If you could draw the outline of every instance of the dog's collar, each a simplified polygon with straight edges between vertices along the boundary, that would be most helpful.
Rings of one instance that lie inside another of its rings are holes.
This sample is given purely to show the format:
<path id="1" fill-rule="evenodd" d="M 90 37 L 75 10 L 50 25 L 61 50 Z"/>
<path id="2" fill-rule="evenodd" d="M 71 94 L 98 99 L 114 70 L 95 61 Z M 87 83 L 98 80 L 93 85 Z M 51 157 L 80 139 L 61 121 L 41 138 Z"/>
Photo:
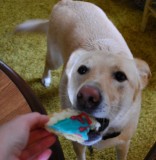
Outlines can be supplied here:
<path id="1" fill-rule="evenodd" d="M 121 132 L 112 132 L 114 133 L 109 133 L 102 137 L 102 140 L 107 140 L 105 139 L 113 138 L 119 136 Z"/>

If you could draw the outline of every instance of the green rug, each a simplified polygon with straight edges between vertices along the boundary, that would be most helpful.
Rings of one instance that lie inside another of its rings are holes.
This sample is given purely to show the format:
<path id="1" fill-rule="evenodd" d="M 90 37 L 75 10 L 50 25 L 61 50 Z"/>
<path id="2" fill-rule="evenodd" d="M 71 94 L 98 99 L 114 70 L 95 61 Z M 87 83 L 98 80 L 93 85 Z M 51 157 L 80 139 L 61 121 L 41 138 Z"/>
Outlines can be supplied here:
<path id="1" fill-rule="evenodd" d="M 53 85 L 47 89 L 42 86 L 40 82 L 44 67 L 46 48 L 46 39 L 45 35 L 31 34 L 22 34 L 14 35 L 12 32 L 16 25 L 28 19 L 42 18 L 47 19 L 51 11 L 52 6 L 56 3 L 56 0 L 0 0 L 1 7 L 0 8 L 0 58 L 18 73 L 26 80 L 45 107 L 49 114 L 50 113 L 59 110 L 59 102 L 58 91 L 61 69 L 52 72 L 53 76 Z M 137 131 L 132 140 L 128 156 L 128 160 L 143 160 L 148 151 L 156 139 L 156 68 L 156 21 L 154 18 L 150 18 L 145 33 L 140 32 L 140 25 L 143 12 L 136 7 L 134 1 L 126 0 L 89 0 L 104 9 L 107 14 L 124 36 L 134 56 L 146 60 L 150 66 L 152 73 L 152 78 L 148 87 L 144 90 L 143 95 L 142 110 Z M 95 151 L 92 160 L 115 160 L 114 148 L 99 151 Z M 66 159 L 69 160 L 75 159 L 75 155 L 72 149 L 71 143 L 63 138 L 60 138 Z M 87 160 L 91 159 L 88 151 L 87 153 Z"/>

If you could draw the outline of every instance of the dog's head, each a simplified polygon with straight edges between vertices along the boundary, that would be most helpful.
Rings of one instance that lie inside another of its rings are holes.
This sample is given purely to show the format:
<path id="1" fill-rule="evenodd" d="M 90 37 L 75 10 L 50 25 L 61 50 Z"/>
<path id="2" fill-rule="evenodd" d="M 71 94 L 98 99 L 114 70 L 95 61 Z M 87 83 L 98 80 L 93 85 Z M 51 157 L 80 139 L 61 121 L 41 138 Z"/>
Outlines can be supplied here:
<path id="1" fill-rule="evenodd" d="M 122 56 L 118 56 L 109 54 L 104 54 L 103 51 L 90 52 L 79 50 L 72 54 L 67 64 L 65 69 L 65 73 L 67 77 L 67 84 L 66 93 L 68 97 L 72 107 L 81 111 L 83 111 L 95 117 L 101 124 L 100 131 L 104 134 L 107 127 L 114 126 L 117 131 L 121 130 L 126 122 L 125 116 L 128 116 L 128 113 L 132 108 L 140 106 L 140 100 L 141 90 L 147 85 L 150 73 L 150 70 L 148 66 L 145 62 L 138 59 L 128 59 Z"/>

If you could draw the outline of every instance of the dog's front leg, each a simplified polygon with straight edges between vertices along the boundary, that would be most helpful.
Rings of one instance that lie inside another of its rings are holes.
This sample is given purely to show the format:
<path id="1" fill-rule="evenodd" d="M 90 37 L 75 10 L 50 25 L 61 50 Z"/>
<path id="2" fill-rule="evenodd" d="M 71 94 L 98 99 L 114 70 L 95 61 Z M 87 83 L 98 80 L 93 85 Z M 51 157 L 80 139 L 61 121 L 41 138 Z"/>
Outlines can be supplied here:
<path id="1" fill-rule="evenodd" d="M 77 157 L 77 160 L 86 160 L 85 151 L 86 151 L 86 147 L 76 142 L 71 142 L 73 143 L 73 147 Z"/>
<path id="2" fill-rule="evenodd" d="M 128 141 L 126 141 L 117 145 L 116 148 L 117 156 L 117 160 L 126 160 L 127 158 L 127 154 L 129 149 L 130 141 L 129 139 Z"/>
<path id="3" fill-rule="evenodd" d="M 42 78 L 42 83 L 45 87 L 49 87 L 51 83 L 51 72 L 48 62 L 48 60 L 46 59 L 44 71 Z"/>
<path id="4" fill-rule="evenodd" d="M 44 72 L 42 78 L 42 83 L 45 87 L 49 87 L 51 83 L 52 80 L 51 75 L 51 70 L 54 70 L 59 68 L 63 63 L 63 61 L 61 53 L 58 46 L 56 46 L 58 45 L 54 43 L 53 40 L 52 41 L 49 37 L 48 39 L 47 42 L 48 40 L 47 52 L 45 65 Z"/>

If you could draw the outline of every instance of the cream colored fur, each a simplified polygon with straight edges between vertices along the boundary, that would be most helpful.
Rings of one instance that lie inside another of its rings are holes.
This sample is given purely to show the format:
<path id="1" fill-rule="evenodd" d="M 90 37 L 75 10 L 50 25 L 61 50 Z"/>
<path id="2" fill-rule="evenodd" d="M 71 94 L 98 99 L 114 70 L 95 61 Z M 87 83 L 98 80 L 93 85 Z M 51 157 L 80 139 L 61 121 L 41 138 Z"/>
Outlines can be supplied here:
<path id="1" fill-rule="evenodd" d="M 96 112 L 92 113 L 92 116 L 102 118 L 108 118 L 110 121 L 108 127 L 100 134 L 106 135 L 115 131 L 120 131 L 121 133 L 119 136 L 99 142 L 95 147 L 100 148 L 115 146 L 117 151 L 117 159 L 122 160 L 126 160 L 127 155 L 131 138 L 136 130 L 138 122 L 141 106 L 141 93 L 143 88 L 147 85 L 150 74 L 150 70 L 147 64 L 143 61 L 138 59 L 134 59 L 131 52 L 122 36 L 102 10 L 93 4 L 86 2 L 63 0 L 56 4 L 53 8 L 49 21 L 43 20 L 31 20 L 27 26 L 27 23 L 17 26 L 16 31 L 44 31 L 47 35 L 47 55 L 44 74 L 42 80 L 43 84 L 47 87 L 51 84 L 51 78 L 50 71 L 56 69 L 64 63 L 64 67 L 62 75 L 62 79 L 60 85 L 60 95 L 63 108 L 77 108 L 76 101 L 77 94 L 81 87 L 89 84 L 98 87 L 103 98 L 100 106 L 97 106 Z M 74 142 L 74 149 L 77 155 L 77 160 L 85 160 L 85 148 L 86 147 Z M 126 75 L 127 80 L 120 82 L 116 80 L 112 75 L 118 71 L 122 71 Z M 90 70 L 84 75 L 78 75 L 78 68 L 82 65 L 86 65 Z"/>

